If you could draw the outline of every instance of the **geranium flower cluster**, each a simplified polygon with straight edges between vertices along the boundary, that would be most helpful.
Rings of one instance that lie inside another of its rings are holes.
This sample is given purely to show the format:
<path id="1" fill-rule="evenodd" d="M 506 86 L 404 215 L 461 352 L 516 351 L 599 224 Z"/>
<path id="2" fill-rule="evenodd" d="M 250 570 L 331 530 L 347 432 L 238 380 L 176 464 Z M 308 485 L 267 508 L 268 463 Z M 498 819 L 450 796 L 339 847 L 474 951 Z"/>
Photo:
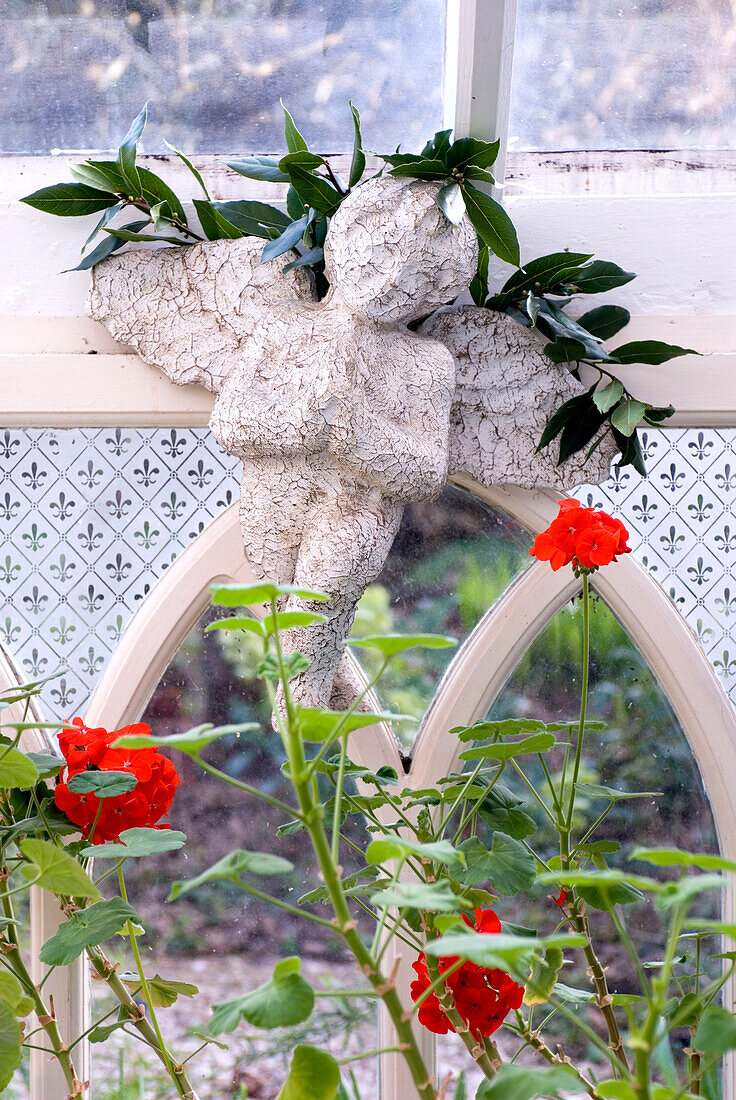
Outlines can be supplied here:
<path id="1" fill-rule="evenodd" d="M 582 506 L 580 501 L 574 498 L 568 498 L 559 502 L 559 512 L 548 528 L 536 537 L 534 545 L 529 553 L 541 561 L 548 561 L 554 571 L 572 563 L 575 574 L 591 573 L 600 567 L 617 560 L 617 555 L 631 552 L 627 542 L 629 534 L 622 522 L 604 511 Z"/>
<path id="2" fill-rule="evenodd" d="M 152 732 L 146 723 L 133 724 L 115 731 L 108 731 L 103 728 L 88 728 L 78 716 L 58 737 L 60 747 L 67 764 L 55 789 L 55 804 L 80 830 L 84 836 L 95 844 L 118 840 L 122 831 L 136 827 L 169 827 L 158 823 L 171 807 L 173 797 L 180 780 L 173 763 L 155 747 L 140 749 L 118 749 L 109 747 L 119 738 L 128 734 L 147 735 Z M 137 785 L 128 793 L 100 800 L 94 793 L 80 794 L 69 790 L 68 780 L 84 771 L 111 771 L 132 773 L 137 779 Z"/>
<path id="3" fill-rule="evenodd" d="M 510 1011 L 520 1008 L 525 990 L 503 970 L 485 968 L 466 960 L 461 966 L 447 977 L 446 986 L 451 992 L 455 1008 L 478 1039 L 491 1035 L 499 1028 Z M 423 1001 L 418 1011 L 419 1022 L 429 1030 L 437 1034 L 445 1034 L 456 1030 L 443 1011 L 437 996 L 434 992 Z M 475 925 L 463 914 L 463 919 L 468 926 L 481 933 L 490 934 L 501 932 L 501 923 L 495 912 L 489 909 L 475 909 Z M 414 1002 L 418 1001 L 431 984 L 425 955 L 423 951 L 413 965 L 417 978 L 411 983 L 411 996 Z M 439 974 L 444 974 L 458 962 L 457 957 L 439 957 Z"/>

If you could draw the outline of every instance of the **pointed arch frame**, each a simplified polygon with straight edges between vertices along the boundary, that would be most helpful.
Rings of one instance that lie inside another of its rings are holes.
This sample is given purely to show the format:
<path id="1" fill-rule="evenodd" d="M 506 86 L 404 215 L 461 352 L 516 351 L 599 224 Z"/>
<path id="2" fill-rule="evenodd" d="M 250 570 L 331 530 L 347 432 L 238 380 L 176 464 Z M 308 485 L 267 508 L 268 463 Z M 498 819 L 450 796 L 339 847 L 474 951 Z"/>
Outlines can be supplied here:
<path id="1" fill-rule="evenodd" d="M 736 714 L 696 637 L 657 582 L 639 563 L 628 557 L 594 577 L 592 585 L 636 644 L 672 705 L 696 759 L 712 807 L 722 853 L 736 860 Z M 133 617 L 90 702 L 86 719 L 92 724 L 120 725 L 138 720 L 167 665 L 209 603 L 209 586 L 218 582 L 252 583 L 255 579 L 243 551 L 235 504 L 214 521 L 168 569 Z M 406 785 L 424 787 L 453 768 L 460 746 L 446 735 L 450 726 L 471 723 L 485 715 L 520 659 L 550 620 L 580 588 L 570 571 L 556 573 L 535 562 L 508 587 L 464 642 L 442 680 L 415 741 Z M 556 496 L 550 492 L 501 487 L 487 488 L 460 476 L 454 483 L 490 505 L 500 509 L 533 533 L 545 528 L 556 513 Z M 373 768 L 390 762 L 401 774 L 402 763 L 394 736 L 388 727 L 378 726 L 362 732 L 352 743 L 355 760 Z M 402 1059 L 388 1054 L 381 1071 L 381 1095 L 388 1100 L 411 1093 L 411 1084 Z M 723 1068 L 726 1100 L 736 1097 L 736 1066 L 731 1058 Z M 728 890 L 723 903 L 725 919 L 736 922 L 736 900 Z M 430 1065 L 435 1055 L 432 1038 L 425 1031 L 420 1038 Z M 398 981 L 408 984 L 411 974 L 408 960 L 399 960 Z"/>

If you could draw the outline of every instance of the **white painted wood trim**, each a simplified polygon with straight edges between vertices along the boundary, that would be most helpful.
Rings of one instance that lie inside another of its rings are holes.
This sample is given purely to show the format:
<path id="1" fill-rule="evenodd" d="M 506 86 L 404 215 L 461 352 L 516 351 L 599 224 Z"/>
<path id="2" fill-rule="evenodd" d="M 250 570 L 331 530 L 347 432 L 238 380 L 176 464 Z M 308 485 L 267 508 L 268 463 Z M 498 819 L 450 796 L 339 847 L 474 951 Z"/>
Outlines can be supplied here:
<path id="1" fill-rule="evenodd" d="M 52 996 L 63 1040 L 68 1041 L 84 1032 L 89 1023 L 90 1000 L 89 977 L 86 965 L 86 957 L 82 956 L 69 966 L 57 968 L 44 986 L 44 997 Z M 35 984 L 41 983 L 48 969 L 37 959 L 41 946 L 59 928 L 61 915 L 54 895 L 35 887 L 30 891 L 30 973 Z M 54 1058 L 32 1048 L 30 1052 L 30 1089 L 33 1100 L 60 1100 L 68 1091 L 63 1074 Z M 0 692 L 20 684 L 23 680 L 8 655 L 0 647 Z M 28 751 L 55 750 L 56 746 L 46 730 L 28 730 L 22 738 L 23 747 Z M 89 1044 L 82 1042 L 75 1049 L 75 1067 L 82 1080 L 89 1079 Z M 3 721 L 23 719 L 21 705 L 2 710 Z M 34 721 L 44 720 L 36 701 L 32 701 L 29 712 Z"/>

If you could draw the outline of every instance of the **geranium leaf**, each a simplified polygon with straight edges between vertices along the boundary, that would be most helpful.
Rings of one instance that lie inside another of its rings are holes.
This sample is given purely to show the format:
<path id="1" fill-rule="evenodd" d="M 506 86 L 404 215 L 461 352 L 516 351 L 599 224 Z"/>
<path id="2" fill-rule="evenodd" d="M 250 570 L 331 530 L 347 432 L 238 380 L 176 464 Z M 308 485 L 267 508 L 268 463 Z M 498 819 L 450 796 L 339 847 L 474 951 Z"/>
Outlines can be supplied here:
<path id="1" fill-rule="evenodd" d="M 209 1030 L 215 1034 L 233 1031 L 243 1019 L 254 1027 L 268 1029 L 279 1027 L 290 1027 L 303 1022 L 311 1015 L 314 1005 L 314 993 L 310 985 L 299 975 L 300 963 L 298 957 L 290 957 L 277 962 L 270 980 L 249 993 L 212 1006 L 212 1016 L 209 1023 Z"/>
<path id="2" fill-rule="evenodd" d="M 657 848 L 635 847 L 630 854 L 629 859 L 644 861 L 659 866 L 696 867 L 701 870 L 708 871 L 736 871 L 736 862 L 729 860 L 717 855 L 694 853 L 675 848 Z"/>
<path id="3" fill-rule="evenodd" d="M 241 875 L 245 872 L 258 875 L 270 875 L 286 873 L 293 870 L 293 864 L 287 860 L 273 854 L 252 852 L 240 849 L 236 849 L 196 877 L 187 881 L 178 881 L 173 883 L 167 900 L 172 901 L 198 887 L 210 882 L 227 880 L 242 888 Z"/>
<path id="4" fill-rule="evenodd" d="M 517 741 L 501 741 L 485 745 L 476 746 L 461 753 L 459 758 L 463 760 L 493 759 L 501 761 L 505 761 L 517 756 L 527 754 L 534 754 L 546 752 L 555 746 L 556 740 L 552 732 L 545 731 L 524 737 Z"/>
<path id="5" fill-rule="evenodd" d="M 117 739 L 111 747 L 116 748 L 143 749 L 150 748 L 174 748 L 190 756 L 195 757 L 212 742 L 226 736 L 238 736 L 242 733 L 261 728 L 257 723 L 243 723 L 243 724 L 215 727 L 205 724 L 179 734 L 174 734 L 157 737 L 149 735 L 127 735 Z"/>
<path id="6" fill-rule="evenodd" d="M 280 585 L 272 582 L 261 582 L 249 586 L 235 585 L 224 585 L 214 586 L 211 590 L 213 603 L 220 606 L 233 607 L 247 607 L 266 603 L 285 595 L 291 595 L 304 599 L 320 601 L 326 601 L 329 597 L 324 593 L 289 584 Z"/>
<path id="7" fill-rule="evenodd" d="M 19 843 L 22 854 L 31 862 L 23 865 L 23 874 L 29 879 L 36 880 L 35 885 L 57 894 L 96 899 L 100 897 L 99 891 L 87 874 L 74 859 L 61 848 L 48 841 L 32 838 L 27 838 Z"/>
<path id="8" fill-rule="evenodd" d="M 331 1054 L 312 1046 L 299 1044 L 295 1049 L 287 1078 L 276 1100 L 334 1100 L 340 1081 L 339 1065 Z"/>
<path id="9" fill-rule="evenodd" d="M 424 843 L 409 837 L 385 834 L 382 838 L 375 839 L 369 845 L 366 852 L 366 863 L 377 865 L 389 860 L 414 855 L 422 859 L 447 865 L 460 861 L 464 865 L 464 856 L 459 854 L 448 840 L 442 840 Z"/>
<path id="10" fill-rule="evenodd" d="M 194 997 L 199 993 L 198 987 L 190 983 L 183 982 L 166 979 L 157 974 L 152 978 L 147 978 L 147 984 L 150 995 L 150 1001 L 154 1007 L 169 1007 L 177 1001 L 179 996 Z M 142 985 L 138 974 L 122 974 L 120 979 L 135 993 L 141 994 Z"/>
<path id="11" fill-rule="evenodd" d="M 436 883 L 411 882 L 401 882 L 372 894 L 372 901 L 378 906 L 390 906 L 400 908 L 410 908 L 441 912 L 455 912 L 460 908 L 472 908 L 455 894 L 446 879 Z"/>
<path id="12" fill-rule="evenodd" d="M 349 639 L 349 645 L 361 648 L 376 649 L 386 657 L 392 657 L 411 648 L 420 648 L 437 649 L 453 647 L 458 644 L 456 639 L 448 636 L 436 634 L 417 634 L 413 635 L 385 634 Z"/>
<path id="13" fill-rule="evenodd" d="M 0 1003 L 0 1092 L 4 1091 L 12 1079 L 22 1060 L 22 1053 L 21 1048 L 22 1036 L 21 1029 L 13 1009 L 7 1003 Z"/>
<path id="14" fill-rule="evenodd" d="M 180 849 L 186 841 L 186 834 L 177 830 L 148 828 L 131 828 L 121 832 L 119 841 L 89 846 L 83 849 L 81 855 L 86 858 L 92 857 L 96 859 L 115 858 L 113 859 L 135 858 L 160 854 Z"/>
<path id="15" fill-rule="evenodd" d="M 358 711 L 351 713 L 331 710 L 324 708 L 298 707 L 297 718 L 303 738 L 308 742 L 317 743 L 332 739 L 339 726 L 341 736 L 358 729 L 386 722 L 412 721 L 411 716 L 388 713 L 373 713 Z"/>
<path id="16" fill-rule="evenodd" d="M 102 771 L 88 771 L 79 773 L 71 778 L 68 783 L 68 788 L 74 793 L 82 795 L 90 793 L 101 799 L 116 797 L 133 790 L 137 785 L 138 779 L 132 772 Z"/>
<path id="17" fill-rule="evenodd" d="M 552 1066 L 545 1068 L 533 1068 L 503 1063 L 498 1069 L 493 1079 L 482 1081 L 476 1096 L 476 1100 L 536 1100 L 540 1097 L 559 1097 L 560 1093 L 567 1095 L 583 1093 L 585 1090 L 572 1068 L 564 1065 Z"/>
<path id="18" fill-rule="evenodd" d="M 12 748 L 6 749 L 0 760 L 0 789 L 29 789 L 35 786 L 39 778 L 39 772 L 32 760 L 17 749 Z"/>
<path id="19" fill-rule="evenodd" d="M 120 898 L 116 897 L 112 899 L 96 902 L 87 908 L 72 914 L 44 944 L 40 951 L 40 960 L 50 966 L 58 966 L 67 965 L 83 953 L 86 947 L 98 945 L 122 930 L 129 920 L 140 925 L 140 918 L 134 909 Z"/>
<path id="20" fill-rule="evenodd" d="M 548 1003 L 556 984 L 557 975 L 562 967 L 564 959 L 563 951 L 557 945 L 549 945 L 545 950 L 544 955 L 537 958 L 533 961 L 529 977 L 525 985 L 524 1003 L 529 1006 L 544 1004 Z"/>

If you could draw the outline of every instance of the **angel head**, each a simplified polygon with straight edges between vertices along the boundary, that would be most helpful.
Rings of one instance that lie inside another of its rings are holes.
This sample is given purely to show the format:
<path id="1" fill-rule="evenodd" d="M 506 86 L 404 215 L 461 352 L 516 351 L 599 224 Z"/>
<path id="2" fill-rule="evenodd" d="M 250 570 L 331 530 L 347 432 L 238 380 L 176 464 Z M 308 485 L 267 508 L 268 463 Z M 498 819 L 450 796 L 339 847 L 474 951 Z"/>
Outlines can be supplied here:
<path id="1" fill-rule="evenodd" d="M 453 301 L 468 285 L 475 272 L 478 252 L 477 237 L 467 217 L 457 226 L 452 224 L 436 204 L 439 184 L 382 176 L 373 179 L 355 189 L 344 201 L 332 219 L 325 245 L 326 274 L 331 286 L 327 302 L 384 323 L 408 322 Z"/>

